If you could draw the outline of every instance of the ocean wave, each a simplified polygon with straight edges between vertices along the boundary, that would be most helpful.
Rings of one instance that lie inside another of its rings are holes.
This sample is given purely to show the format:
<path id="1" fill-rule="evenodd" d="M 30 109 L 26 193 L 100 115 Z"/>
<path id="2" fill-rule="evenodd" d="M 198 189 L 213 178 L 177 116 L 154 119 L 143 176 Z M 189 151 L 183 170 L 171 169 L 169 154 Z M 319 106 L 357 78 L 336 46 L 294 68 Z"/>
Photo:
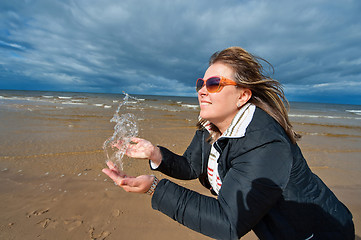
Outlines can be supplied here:
<path id="1" fill-rule="evenodd" d="M 308 118 L 316 118 L 333 119 L 344 119 L 357 120 L 361 120 L 361 118 L 357 117 L 340 116 L 321 115 L 315 115 L 299 114 L 289 114 L 289 117 L 293 117 Z"/>
<path id="2" fill-rule="evenodd" d="M 86 105 L 86 103 L 80 102 L 65 101 L 63 102 L 61 102 L 61 104 L 74 105 Z"/>
<path id="3" fill-rule="evenodd" d="M 133 107 L 126 107 L 127 110 L 142 110 L 145 108 Z"/>
<path id="4" fill-rule="evenodd" d="M 25 100 L 27 99 L 23 97 L 19 97 L 13 96 L 15 97 L 9 97 L 1 96 L 0 99 L 9 100 Z"/>
<path id="5" fill-rule="evenodd" d="M 40 99 L 36 97 L 22 97 L 14 96 L 10 97 L 0 96 L 0 99 L 7 100 L 23 101 L 46 101 L 41 99 Z"/>
<path id="6" fill-rule="evenodd" d="M 129 101 L 126 103 L 131 104 L 137 104 L 139 102 L 135 101 Z"/>
<path id="7" fill-rule="evenodd" d="M 316 132 L 298 132 L 302 134 L 303 135 L 318 136 L 335 137 L 347 138 L 346 137 L 360 138 L 361 136 L 352 134 L 335 133 Z"/>
<path id="8" fill-rule="evenodd" d="M 149 109 L 153 109 L 163 111 L 176 112 L 180 112 L 181 110 L 176 108 L 172 106 L 153 106 L 152 105 L 148 106 Z"/>
<path id="9" fill-rule="evenodd" d="M 199 105 L 187 104 L 181 104 L 182 107 L 193 109 L 198 109 L 199 107 Z"/>
<path id="10" fill-rule="evenodd" d="M 349 112 L 357 115 L 361 115 L 361 110 L 346 110 L 346 112 Z"/>

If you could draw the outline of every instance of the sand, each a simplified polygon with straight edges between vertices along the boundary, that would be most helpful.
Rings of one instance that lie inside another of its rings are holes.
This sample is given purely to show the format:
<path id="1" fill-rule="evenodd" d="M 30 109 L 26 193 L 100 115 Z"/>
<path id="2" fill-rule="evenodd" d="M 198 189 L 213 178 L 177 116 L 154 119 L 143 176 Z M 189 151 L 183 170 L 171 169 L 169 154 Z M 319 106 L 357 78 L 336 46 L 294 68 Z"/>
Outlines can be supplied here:
<path id="1" fill-rule="evenodd" d="M 100 170 L 105 167 L 105 155 L 101 147 L 103 143 L 112 133 L 113 124 L 109 121 L 115 109 L 88 110 L 70 109 L 27 110 L 25 105 L 21 109 L 15 110 L 0 108 L 0 182 L 0 239 L 155 239 L 159 240 L 166 239 L 210 239 L 190 230 L 151 208 L 150 197 L 144 194 L 135 194 L 127 193 L 112 183 Z M 294 123 L 296 129 L 304 135 L 299 144 L 313 171 L 321 177 L 353 214 L 357 235 L 361 237 L 361 128 L 336 127 Z M 167 147 L 180 154 L 184 151 L 193 136 L 197 115 L 194 111 L 186 112 L 145 111 L 145 119 L 139 122 L 141 136 L 157 144 Z M 146 160 L 124 158 L 124 169 L 129 175 L 151 174 Z M 196 181 L 183 181 L 173 180 L 184 186 L 208 195 L 210 194 Z M 244 239 L 257 239 L 253 233 L 249 233 Z M 166 177 L 161 174 L 155 173 L 160 178 Z"/>

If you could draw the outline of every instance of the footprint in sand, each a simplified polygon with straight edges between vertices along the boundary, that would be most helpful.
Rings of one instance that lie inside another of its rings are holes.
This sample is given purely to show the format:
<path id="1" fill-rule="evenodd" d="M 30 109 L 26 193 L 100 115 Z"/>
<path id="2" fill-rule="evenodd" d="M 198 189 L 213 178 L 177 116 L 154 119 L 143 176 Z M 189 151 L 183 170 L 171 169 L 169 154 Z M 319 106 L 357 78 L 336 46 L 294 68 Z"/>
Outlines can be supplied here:
<path id="1" fill-rule="evenodd" d="M 108 231 L 102 231 L 98 234 L 95 233 L 95 228 L 93 227 L 91 227 L 89 231 L 89 233 L 90 239 L 95 240 L 104 240 L 112 233 Z"/>
<path id="2" fill-rule="evenodd" d="M 83 224 L 83 221 L 80 216 L 75 216 L 69 219 L 65 220 L 64 219 L 64 224 L 68 226 L 67 227 L 68 231 L 71 231 L 80 226 Z"/>
<path id="3" fill-rule="evenodd" d="M 113 209 L 111 214 L 112 214 L 113 217 L 119 217 L 122 213 L 123 215 L 123 211 L 121 211 L 118 209 Z"/>
<path id="4" fill-rule="evenodd" d="M 46 213 L 49 212 L 50 209 L 48 207 L 47 209 L 37 210 L 31 212 L 26 214 L 27 218 L 31 218 L 33 216 L 38 216 Z"/>
<path id="5" fill-rule="evenodd" d="M 53 220 L 49 218 L 46 218 L 41 221 L 37 223 L 37 224 L 41 225 L 44 229 L 48 227 L 51 223 L 51 225 L 53 228 L 57 225 L 57 221 L 55 220 Z"/>

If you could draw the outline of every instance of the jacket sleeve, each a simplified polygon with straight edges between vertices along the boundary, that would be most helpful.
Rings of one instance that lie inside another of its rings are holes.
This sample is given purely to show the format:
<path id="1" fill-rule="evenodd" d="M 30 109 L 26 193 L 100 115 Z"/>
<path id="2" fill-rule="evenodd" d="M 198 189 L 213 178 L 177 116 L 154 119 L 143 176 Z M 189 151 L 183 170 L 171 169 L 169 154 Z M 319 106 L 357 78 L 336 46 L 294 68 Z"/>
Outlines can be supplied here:
<path id="1" fill-rule="evenodd" d="M 288 180 L 290 166 L 287 163 L 292 156 L 290 156 L 289 145 L 280 141 L 276 141 L 263 144 L 246 152 L 243 154 L 232 159 L 232 166 L 221 181 L 223 181 L 221 189 L 219 193 L 218 199 L 202 195 L 198 193 L 182 187 L 168 180 L 164 179 L 159 183 L 152 198 L 152 207 L 162 212 L 182 224 L 198 232 L 216 239 L 238 239 L 251 230 L 264 216 L 278 200 L 282 193 L 282 189 L 286 184 Z"/>
<path id="2" fill-rule="evenodd" d="M 202 148 L 204 148 L 204 144 L 209 144 L 202 140 L 206 137 L 203 131 L 197 131 L 191 143 L 183 155 L 184 156 L 178 155 L 163 147 L 159 146 L 162 156 L 162 161 L 158 168 L 153 170 L 159 171 L 171 177 L 179 179 L 188 180 L 194 179 L 198 178 L 201 172 L 202 168 L 202 152 Z"/>

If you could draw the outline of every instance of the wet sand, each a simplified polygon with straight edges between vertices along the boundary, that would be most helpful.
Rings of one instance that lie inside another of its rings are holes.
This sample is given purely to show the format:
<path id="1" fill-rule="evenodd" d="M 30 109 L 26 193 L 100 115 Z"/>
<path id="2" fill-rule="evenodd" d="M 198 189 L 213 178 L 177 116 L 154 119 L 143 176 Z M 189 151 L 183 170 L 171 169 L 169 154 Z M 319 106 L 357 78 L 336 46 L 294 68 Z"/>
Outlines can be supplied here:
<path id="1" fill-rule="evenodd" d="M 209 239 L 181 225 L 151 208 L 150 197 L 144 194 L 130 194 L 115 186 L 100 170 L 105 167 L 105 155 L 101 147 L 104 141 L 112 135 L 113 125 L 109 120 L 114 112 L 114 108 L 110 109 L 99 108 L 95 109 L 66 108 L 62 109 L 34 109 L 28 110 L 26 105 L 16 110 L 0 108 L 0 213 L 0 239 L 160 239 Z M 294 123 L 295 128 L 304 135 L 299 144 L 313 171 L 321 177 L 353 214 L 357 235 L 361 237 L 361 127 L 337 127 Z M 167 147 L 177 153 L 182 154 L 193 136 L 197 115 L 196 111 L 173 112 L 157 110 L 143 112 L 143 120 L 139 122 L 140 131 L 139 135 L 157 144 Z M 148 161 L 124 158 L 124 170 L 131 175 L 150 174 Z M 174 181 L 184 186 L 208 195 L 207 191 L 196 181 Z M 257 239 L 252 232 L 242 239 Z M 166 177 L 156 172 L 159 178 Z"/>

